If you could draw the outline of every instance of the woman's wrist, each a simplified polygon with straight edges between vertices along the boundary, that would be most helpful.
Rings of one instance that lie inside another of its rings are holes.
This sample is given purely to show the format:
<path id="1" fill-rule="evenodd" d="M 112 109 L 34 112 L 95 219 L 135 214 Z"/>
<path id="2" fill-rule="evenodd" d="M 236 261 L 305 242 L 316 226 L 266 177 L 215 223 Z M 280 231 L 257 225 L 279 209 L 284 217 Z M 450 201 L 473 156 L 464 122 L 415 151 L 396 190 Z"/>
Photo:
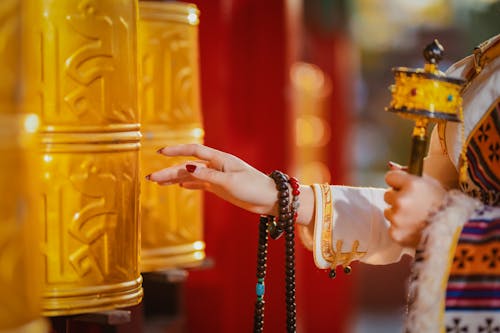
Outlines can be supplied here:
<path id="1" fill-rule="evenodd" d="M 268 181 L 265 188 L 266 188 L 265 193 L 266 193 L 265 197 L 267 198 L 265 201 L 270 203 L 264 207 L 262 214 L 265 215 L 278 216 L 279 212 L 278 203 L 278 191 L 276 187 L 275 183 L 272 178 L 268 177 Z"/>
<path id="2" fill-rule="evenodd" d="M 314 216 L 314 193 L 310 185 L 300 185 L 299 188 L 300 194 L 298 199 L 300 204 L 298 208 L 297 214 L 297 218 L 296 223 L 303 225 L 307 225 L 311 224 Z M 269 177 L 268 183 L 265 191 L 267 199 L 270 203 L 267 208 L 263 209 L 263 214 L 266 215 L 279 216 L 278 205 L 278 191 L 275 184 L 273 180 Z M 290 185 L 290 193 L 292 193 L 292 189 Z"/>
<path id="3" fill-rule="evenodd" d="M 300 189 L 300 205 L 298 210 L 298 214 L 297 218 L 296 223 L 303 225 L 308 225 L 312 223 L 314 216 L 314 193 L 312 188 L 308 185 L 301 185 L 299 189 Z"/>

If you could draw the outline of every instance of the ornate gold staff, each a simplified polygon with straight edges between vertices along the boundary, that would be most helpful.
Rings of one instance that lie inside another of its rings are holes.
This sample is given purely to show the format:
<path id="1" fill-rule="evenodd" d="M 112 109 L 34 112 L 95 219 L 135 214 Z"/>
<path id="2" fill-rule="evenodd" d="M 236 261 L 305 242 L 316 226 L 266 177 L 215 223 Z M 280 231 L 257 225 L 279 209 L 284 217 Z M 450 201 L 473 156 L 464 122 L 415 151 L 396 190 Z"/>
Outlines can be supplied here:
<path id="1" fill-rule="evenodd" d="M 438 41 L 434 40 L 431 44 L 427 45 L 423 52 L 426 62 L 423 69 L 412 69 L 404 67 L 394 68 L 395 82 L 390 88 L 392 95 L 392 99 L 387 111 L 394 112 L 405 118 L 415 121 L 412 137 L 412 145 L 408 170 L 412 174 L 421 176 L 423 168 L 423 159 L 426 153 L 427 141 L 427 125 L 431 122 L 435 122 L 441 125 L 448 121 L 460 122 L 462 117 L 461 111 L 462 99 L 460 93 L 465 81 L 445 76 L 438 68 L 438 63 L 442 58 L 444 49 Z"/>

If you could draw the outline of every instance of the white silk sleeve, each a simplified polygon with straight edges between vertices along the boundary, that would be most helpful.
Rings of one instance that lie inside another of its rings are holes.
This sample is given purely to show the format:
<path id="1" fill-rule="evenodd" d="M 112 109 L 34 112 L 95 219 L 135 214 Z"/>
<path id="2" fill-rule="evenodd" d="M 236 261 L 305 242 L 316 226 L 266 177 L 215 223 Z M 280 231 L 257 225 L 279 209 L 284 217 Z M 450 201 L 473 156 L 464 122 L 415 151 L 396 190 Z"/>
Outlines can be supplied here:
<path id="1" fill-rule="evenodd" d="M 388 233 L 389 223 L 384 219 L 383 212 L 386 206 L 383 197 L 385 189 L 324 185 L 314 184 L 313 188 L 315 197 L 315 215 L 312 247 L 314 259 L 316 266 L 323 269 L 336 267 L 340 264 L 344 266 L 356 260 L 370 264 L 387 264 L 399 261 L 403 254 L 413 255 L 413 251 L 402 247 L 391 239 Z"/>

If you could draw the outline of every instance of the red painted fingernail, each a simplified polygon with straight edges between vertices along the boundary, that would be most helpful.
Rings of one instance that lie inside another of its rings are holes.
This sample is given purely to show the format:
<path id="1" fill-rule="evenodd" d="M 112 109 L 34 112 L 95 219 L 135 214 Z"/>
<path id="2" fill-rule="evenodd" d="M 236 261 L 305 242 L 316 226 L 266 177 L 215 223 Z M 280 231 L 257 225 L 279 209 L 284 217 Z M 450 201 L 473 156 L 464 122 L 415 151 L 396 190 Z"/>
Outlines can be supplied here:
<path id="1" fill-rule="evenodd" d="M 151 174 L 149 174 L 145 176 L 146 181 L 147 180 L 150 180 L 151 176 Z"/>
<path id="2" fill-rule="evenodd" d="M 197 166 L 195 165 L 190 164 L 186 164 L 186 169 L 189 173 L 193 173 L 196 170 Z"/>
<path id="3" fill-rule="evenodd" d="M 403 167 L 400 165 L 394 162 L 390 161 L 388 163 L 388 167 L 392 170 L 402 169 Z"/>
<path id="4" fill-rule="evenodd" d="M 159 154 L 163 153 L 162 152 L 165 147 L 163 147 L 159 149 L 155 152 L 157 152 Z"/>

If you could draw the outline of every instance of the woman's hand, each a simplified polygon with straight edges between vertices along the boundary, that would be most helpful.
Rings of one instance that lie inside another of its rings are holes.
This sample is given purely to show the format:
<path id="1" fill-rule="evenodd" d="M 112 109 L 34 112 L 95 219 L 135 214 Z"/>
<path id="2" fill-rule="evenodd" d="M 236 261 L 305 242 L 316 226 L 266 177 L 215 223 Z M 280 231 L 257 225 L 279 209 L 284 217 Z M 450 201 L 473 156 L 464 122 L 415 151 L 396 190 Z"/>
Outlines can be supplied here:
<path id="1" fill-rule="evenodd" d="M 437 210 L 442 203 L 445 197 L 446 191 L 436 179 L 427 176 L 419 177 L 409 174 L 401 170 L 392 170 L 387 173 L 385 178 L 386 182 L 391 188 L 385 192 L 384 199 L 389 206 L 384 212 L 384 216 L 390 221 L 391 225 L 389 232 L 391 237 L 397 242 L 404 246 L 416 247 L 420 240 L 422 231 L 425 227 L 427 223 L 427 219 L 432 211 Z"/>
<path id="2" fill-rule="evenodd" d="M 185 188 L 207 190 L 228 201 L 248 211 L 260 214 L 277 215 L 277 192 L 274 181 L 270 177 L 254 168 L 237 157 L 203 145 L 195 144 L 185 144 L 162 148 L 158 153 L 168 156 L 192 156 L 200 159 L 176 165 L 155 172 L 145 177 L 150 180 L 162 185 L 178 184 Z"/>

